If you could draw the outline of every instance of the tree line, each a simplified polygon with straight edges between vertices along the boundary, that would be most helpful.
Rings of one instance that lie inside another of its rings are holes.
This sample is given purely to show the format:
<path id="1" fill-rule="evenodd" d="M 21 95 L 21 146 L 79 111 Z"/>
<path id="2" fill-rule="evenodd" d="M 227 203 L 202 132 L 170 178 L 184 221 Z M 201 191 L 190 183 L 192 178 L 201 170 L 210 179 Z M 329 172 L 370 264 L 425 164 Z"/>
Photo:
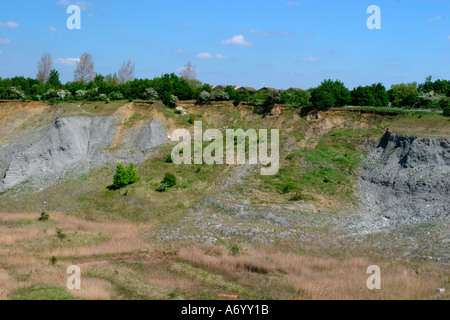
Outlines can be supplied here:
<path id="1" fill-rule="evenodd" d="M 51 54 L 45 53 L 37 63 L 38 71 L 36 78 L 19 77 L 0 79 L 0 99 L 14 99 L 55 102 L 60 101 L 91 101 L 134 100 L 138 99 L 149 100 L 161 100 L 166 106 L 175 107 L 179 100 L 195 100 L 200 104 L 206 104 L 215 101 L 233 101 L 236 106 L 243 102 L 264 106 L 267 110 L 277 104 L 284 104 L 294 106 L 306 106 L 318 109 L 327 109 L 333 107 L 342 107 L 347 105 L 377 107 L 416 108 L 444 109 L 448 114 L 450 91 L 450 80 L 440 80 L 432 81 L 431 77 L 426 78 L 425 83 L 417 84 L 416 82 L 395 84 L 388 90 L 380 83 L 367 86 L 360 86 L 351 90 L 345 87 L 344 83 L 338 80 L 324 80 L 318 87 L 305 90 L 292 89 L 286 90 L 249 91 L 238 91 L 229 86 L 222 90 L 213 90 L 210 85 L 197 80 L 197 70 L 190 62 L 183 67 L 178 76 L 174 73 L 161 75 L 152 79 L 135 79 L 135 65 L 129 60 L 124 62 L 118 72 L 105 76 L 95 71 L 95 65 L 92 56 L 85 52 L 76 62 L 73 81 L 62 85 L 59 76 L 59 72 L 54 68 Z"/>

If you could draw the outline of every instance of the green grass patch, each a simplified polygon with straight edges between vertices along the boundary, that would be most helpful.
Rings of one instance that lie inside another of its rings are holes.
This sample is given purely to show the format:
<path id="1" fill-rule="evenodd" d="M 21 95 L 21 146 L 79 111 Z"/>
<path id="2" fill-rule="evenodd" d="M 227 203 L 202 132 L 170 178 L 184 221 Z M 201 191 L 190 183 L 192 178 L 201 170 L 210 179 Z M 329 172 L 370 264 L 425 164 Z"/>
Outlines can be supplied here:
<path id="1" fill-rule="evenodd" d="M 94 267 L 87 272 L 89 276 L 103 279 L 110 282 L 114 287 L 118 294 L 118 298 L 136 300 L 163 300 L 168 299 L 173 291 L 172 289 L 149 284 L 148 281 L 144 280 L 138 273 L 123 265 L 117 265 L 109 264 L 107 265 L 100 265 Z"/>
<path id="2" fill-rule="evenodd" d="M 41 285 L 43 286 L 36 286 L 19 290 L 12 293 L 10 298 L 13 300 L 83 300 L 70 294 L 65 290 L 63 288 L 47 286 Z"/>
<path id="3" fill-rule="evenodd" d="M 176 263 L 170 267 L 170 270 L 181 275 L 190 279 L 196 282 L 200 282 L 204 286 L 210 290 L 211 295 L 208 295 L 210 299 L 217 299 L 217 293 L 230 292 L 239 296 L 239 298 L 244 300 L 249 299 L 262 299 L 262 297 L 250 289 L 233 282 L 227 281 L 221 276 L 212 274 L 205 270 L 201 269 L 195 268 L 187 264 L 181 263 Z M 211 293 L 215 291 L 215 294 Z"/>
<path id="4" fill-rule="evenodd" d="M 323 196 L 330 197 L 352 202 L 356 201 L 353 185 L 357 178 L 357 171 L 360 165 L 361 157 L 364 153 L 362 146 L 366 140 L 372 137 L 381 135 L 384 129 L 382 125 L 371 129 L 359 130 L 348 129 L 336 130 L 324 135 L 318 142 L 317 146 L 313 149 L 299 150 L 289 153 L 285 158 L 287 163 L 280 169 L 277 175 L 273 176 L 261 176 L 260 179 L 264 183 L 266 188 L 282 194 L 287 194 L 300 192 L 304 195 L 302 199 L 309 198 L 313 199 L 317 196 Z"/>

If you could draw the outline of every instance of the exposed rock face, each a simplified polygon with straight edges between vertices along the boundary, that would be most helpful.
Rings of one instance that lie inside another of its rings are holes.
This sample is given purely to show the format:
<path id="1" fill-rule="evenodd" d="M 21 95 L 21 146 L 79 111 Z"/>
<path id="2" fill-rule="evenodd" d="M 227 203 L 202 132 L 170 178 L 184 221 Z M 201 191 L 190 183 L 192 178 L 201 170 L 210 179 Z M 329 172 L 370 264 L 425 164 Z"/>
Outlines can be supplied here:
<path id="1" fill-rule="evenodd" d="M 150 123 L 139 126 L 126 134 L 121 145 L 113 153 L 106 150 L 111 147 L 120 121 L 117 117 L 80 117 L 58 118 L 47 130 L 43 131 L 42 136 L 36 142 L 27 144 L 23 142 L 0 147 L 0 173 L 2 177 L 0 184 L 0 191 L 6 190 L 26 181 L 32 181 L 36 186 L 45 187 L 53 184 L 66 175 L 79 175 L 90 169 L 101 166 L 107 163 L 128 162 L 140 163 L 148 156 L 153 148 L 165 144 L 167 140 L 167 132 L 161 123 L 155 119 Z"/>
<path id="2" fill-rule="evenodd" d="M 450 139 L 438 138 L 422 138 L 397 135 L 393 135 L 388 132 L 383 137 L 377 147 L 369 155 L 364 165 L 364 171 L 361 182 L 362 197 L 364 202 L 363 210 L 366 212 L 368 225 L 375 229 L 403 225 L 412 222 L 424 222 L 434 218 L 445 219 L 450 212 Z"/>

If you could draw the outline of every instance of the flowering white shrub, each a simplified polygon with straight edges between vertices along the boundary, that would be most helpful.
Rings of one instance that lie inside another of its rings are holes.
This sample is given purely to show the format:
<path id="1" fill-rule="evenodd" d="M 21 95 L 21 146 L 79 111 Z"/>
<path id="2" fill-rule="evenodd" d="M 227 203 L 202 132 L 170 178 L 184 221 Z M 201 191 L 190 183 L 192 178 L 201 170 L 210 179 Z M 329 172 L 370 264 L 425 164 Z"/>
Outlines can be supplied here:
<path id="1" fill-rule="evenodd" d="M 432 104 L 438 104 L 442 97 L 441 95 L 437 94 L 433 91 L 432 91 L 424 93 L 424 92 L 419 93 L 418 98 L 418 105 L 420 106 L 424 106 Z"/>
<path id="2" fill-rule="evenodd" d="M 24 99 L 25 97 L 25 93 L 19 88 L 15 87 L 11 87 L 10 86 L 9 91 L 16 96 L 21 99 Z"/>
<path id="3" fill-rule="evenodd" d="M 215 90 L 211 95 L 211 99 L 217 101 L 228 101 L 230 98 L 229 94 L 227 92 L 220 90 Z"/>
<path id="4" fill-rule="evenodd" d="M 105 94 L 100 94 L 99 97 L 100 100 L 105 101 L 107 100 L 107 95 Z"/>
<path id="5" fill-rule="evenodd" d="M 98 88 L 92 88 L 88 90 L 88 99 L 91 100 L 97 100 L 98 96 Z"/>
<path id="6" fill-rule="evenodd" d="M 87 91 L 85 90 L 77 90 L 75 93 L 75 94 L 78 99 L 82 99 L 86 97 L 87 93 Z"/>
<path id="7" fill-rule="evenodd" d="M 44 99 L 49 100 L 47 99 L 55 98 L 56 96 L 56 91 L 53 89 L 49 89 L 48 91 L 44 93 Z"/>
<path id="8" fill-rule="evenodd" d="M 143 99 L 148 100 L 157 100 L 159 98 L 158 94 L 155 89 L 151 88 L 147 88 L 144 93 L 143 95 Z"/>
<path id="9" fill-rule="evenodd" d="M 57 98 L 60 100 L 64 100 L 70 96 L 71 96 L 71 93 L 69 91 L 65 90 L 58 90 L 56 93 Z"/>
<path id="10" fill-rule="evenodd" d="M 112 100 L 123 100 L 124 98 L 122 94 L 123 93 L 117 92 L 111 92 L 109 96 L 109 99 Z"/>
<path id="11" fill-rule="evenodd" d="M 206 103 L 210 101 L 211 101 L 211 95 L 210 93 L 206 91 L 202 91 L 200 94 L 198 99 L 199 103 Z"/>
<path id="12" fill-rule="evenodd" d="M 171 95 L 170 102 L 171 106 L 175 107 L 177 106 L 179 101 L 178 97 L 174 96 L 176 95 Z"/>

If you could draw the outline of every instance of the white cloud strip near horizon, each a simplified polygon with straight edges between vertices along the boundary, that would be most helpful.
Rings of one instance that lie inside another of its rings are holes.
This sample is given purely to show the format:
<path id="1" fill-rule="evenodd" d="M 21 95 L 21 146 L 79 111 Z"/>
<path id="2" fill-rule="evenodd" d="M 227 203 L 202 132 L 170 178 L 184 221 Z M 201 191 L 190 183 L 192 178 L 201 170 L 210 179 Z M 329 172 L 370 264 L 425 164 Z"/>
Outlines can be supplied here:
<path id="1" fill-rule="evenodd" d="M 10 28 L 16 28 L 20 26 L 19 23 L 9 21 L 7 22 L 1 22 L 0 20 L 0 26 L 4 26 Z"/>
<path id="2" fill-rule="evenodd" d="M 55 64 L 59 64 L 66 65 L 75 66 L 80 60 L 80 58 L 59 58 L 53 61 Z"/>
<path id="3" fill-rule="evenodd" d="M 0 44 L 9 44 L 12 42 L 8 39 L 0 39 Z"/>
<path id="4" fill-rule="evenodd" d="M 303 58 L 300 60 L 305 61 L 316 62 L 320 59 L 312 56 L 310 56 L 308 57 Z"/>
<path id="5" fill-rule="evenodd" d="M 198 58 L 203 59 L 216 59 L 220 60 L 223 59 L 227 59 L 227 57 L 221 54 L 218 54 L 214 55 L 210 53 L 198 53 L 197 56 Z"/>
<path id="6" fill-rule="evenodd" d="M 245 40 L 244 36 L 242 35 L 236 35 L 231 38 L 232 39 L 223 40 L 222 43 L 224 45 L 232 45 L 245 47 L 249 47 L 253 45 L 253 43 L 249 41 Z"/>
<path id="7" fill-rule="evenodd" d="M 431 19 L 427 19 L 428 22 L 433 22 L 438 21 L 442 19 L 442 16 L 438 16 L 436 17 Z"/>

